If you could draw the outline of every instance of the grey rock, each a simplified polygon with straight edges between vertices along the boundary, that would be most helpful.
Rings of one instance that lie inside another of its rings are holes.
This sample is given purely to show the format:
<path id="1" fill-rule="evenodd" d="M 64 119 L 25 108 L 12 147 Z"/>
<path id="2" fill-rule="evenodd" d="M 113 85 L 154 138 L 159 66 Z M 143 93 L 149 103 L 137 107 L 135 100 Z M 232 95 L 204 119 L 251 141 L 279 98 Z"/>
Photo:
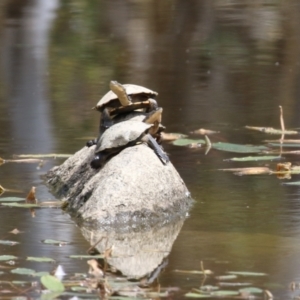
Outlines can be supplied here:
<path id="1" fill-rule="evenodd" d="M 94 156 L 95 146 L 89 148 L 85 147 L 68 159 L 61 165 L 50 170 L 46 176 L 47 182 L 53 193 L 58 197 L 67 201 L 66 210 L 74 216 L 79 217 L 86 222 L 95 222 L 104 226 L 121 226 L 124 230 L 124 226 L 152 226 L 158 223 L 167 223 L 179 216 L 186 214 L 192 202 L 189 191 L 171 162 L 164 165 L 152 150 L 146 144 L 140 144 L 133 147 L 128 147 L 109 160 L 101 170 L 91 170 L 90 163 Z"/>

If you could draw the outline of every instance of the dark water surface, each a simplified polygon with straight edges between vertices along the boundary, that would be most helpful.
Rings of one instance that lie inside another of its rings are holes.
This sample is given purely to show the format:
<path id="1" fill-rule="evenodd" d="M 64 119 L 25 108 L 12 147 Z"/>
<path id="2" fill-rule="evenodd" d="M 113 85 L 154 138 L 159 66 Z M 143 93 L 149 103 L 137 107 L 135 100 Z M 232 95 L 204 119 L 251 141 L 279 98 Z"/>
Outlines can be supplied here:
<path id="1" fill-rule="evenodd" d="M 246 144 L 260 144 L 264 140 L 279 137 L 247 131 L 244 125 L 280 127 L 278 105 L 283 105 L 286 128 L 300 128 L 300 5 L 298 1 L 157 1 L 36 0 L 20 1 L 14 0 L 0 3 L 1 38 L 0 77 L 0 156 L 7 159 L 16 154 L 41 153 L 73 153 L 81 148 L 87 139 L 96 135 L 99 115 L 91 109 L 108 89 L 111 78 L 123 83 L 133 83 L 145 86 L 159 92 L 158 103 L 164 108 L 163 122 L 169 132 L 188 133 L 201 127 L 221 132 L 210 140 Z M 298 293 L 288 291 L 289 282 L 300 282 L 300 219 L 299 188 L 295 186 L 283 186 L 283 181 L 271 175 L 239 176 L 217 170 L 221 168 L 268 165 L 275 170 L 277 162 L 231 163 L 223 159 L 244 155 L 212 150 L 205 156 L 204 149 L 193 149 L 165 144 L 165 148 L 196 202 L 173 246 L 165 272 L 160 277 L 161 286 L 178 286 L 185 292 L 200 286 L 201 276 L 175 273 L 175 269 L 194 270 L 200 268 L 200 261 L 217 275 L 223 275 L 227 271 L 241 271 L 264 272 L 270 275 L 253 280 L 254 286 L 270 290 L 277 299 L 290 299 Z M 0 207 L 0 239 L 18 240 L 21 244 L 14 246 L 0 246 L 0 255 L 11 254 L 18 256 L 17 266 L 49 271 L 54 266 L 45 264 L 31 264 L 25 261 L 27 256 L 51 256 L 70 273 L 87 271 L 86 262 L 69 260 L 68 254 L 85 254 L 89 245 L 71 219 L 59 209 L 38 209 L 34 218 L 24 209 Z M 0 167 L 0 186 L 21 192 L 7 192 L 2 196 L 25 196 L 32 186 L 37 187 L 37 197 L 42 201 L 53 199 L 41 177 L 48 170 L 64 160 L 47 160 L 41 168 L 36 164 L 5 164 Z M 62 247 L 43 245 L 41 241 L 47 238 L 70 241 L 70 245 Z M 0 279 L 18 279 L 22 277 L 5 272 Z M 298 156 L 286 155 L 284 160 L 299 164 Z M 17 227 L 22 233 L 16 236 L 7 233 Z M 212 277 L 206 280 L 208 285 L 216 283 Z M 300 180 L 296 174 L 291 180 Z"/>

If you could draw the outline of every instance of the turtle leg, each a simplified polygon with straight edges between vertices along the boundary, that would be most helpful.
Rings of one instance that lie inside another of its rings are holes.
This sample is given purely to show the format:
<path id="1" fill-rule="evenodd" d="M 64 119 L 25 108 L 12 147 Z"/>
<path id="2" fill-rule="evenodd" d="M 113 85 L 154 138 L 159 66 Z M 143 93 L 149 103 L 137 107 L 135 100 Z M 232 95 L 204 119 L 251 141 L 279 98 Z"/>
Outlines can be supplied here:
<path id="1" fill-rule="evenodd" d="M 108 158 L 109 154 L 110 153 L 102 152 L 97 152 L 99 153 L 95 153 L 95 155 L 93 159 L 90 164 L 91 168 L 95 169 L 99 169 L 99 168 L 103 167 Z"/>
<path id="2" fill-rule="evenodd" d="M 146 142 L 151 149 L 153 149 L 153 150 L 158 157 L 159 157 L 163 164 L 167 164 L 169 162 L 169 158 L 168 156 L 162 149 L 157 142 L 150 134 L 147 134 L 143 136 L 141 140 L 144 142 Z"/>
<path id="3" fill-rule="evenodd" d="M 99 135 L 96 141 L 96 143 L 97 143 L 101 136 L 105 131 L 107 129 L 113 125 L 114 124 L 112 118 L 110 116 L 109 109 L 107 108 L 105 108 L 102 112 L 99 127 Z"/>

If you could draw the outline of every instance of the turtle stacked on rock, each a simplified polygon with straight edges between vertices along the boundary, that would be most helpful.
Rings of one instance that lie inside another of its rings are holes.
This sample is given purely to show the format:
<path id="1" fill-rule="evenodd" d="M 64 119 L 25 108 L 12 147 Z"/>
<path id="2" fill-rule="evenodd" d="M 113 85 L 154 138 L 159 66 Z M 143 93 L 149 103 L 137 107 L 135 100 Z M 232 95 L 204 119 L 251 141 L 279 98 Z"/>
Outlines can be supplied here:
<path id="1" fill-rule="evenodd" d="M 158 108 L 157 102 L 153 99 L 158 95 L 158 93 L 147 88 L 138 85 L 130 84 L 126 84 L 122 85 L 116 81 L 110 81 L 110 91 L 108 92 L 102 97 L 94 108 L 101 113 L 101 117 L 100 121 L 98 138 L 87 142 L 87 146 L 89 147 L 97 143 L 97 142 L 106 129 L 114 124 L 126 120 L 123 118 L 131 119 L 132 116 L 128 114 L 133 112 L 137 113 L 137 110 L 141 111 L 145 113 L 150 113 Z"/>
<path id="2" fill-rule="evenodd" d="M 129 84 L 121 84 L 115 81 L 110 81 L 110 91 L 99 101 L 95 108 L 101 112 L 100 126 L 98 138 L 87 143 L 87 147 L 96 144 L 95 152 L 95 156 L 91 163 L 91 168 L 96 169 L 102 167 L 109 158 L 116 155 L 125 148 L 144 142 L 152 149 L 164 165 L 170 160 L 159 144 L 160 140 L 160 133 L 165 129 L 161 122 L 163 109 L 158 107 L 157 103 L 153 98 L 158 94 L 146 88 L 140 86 Z"/>

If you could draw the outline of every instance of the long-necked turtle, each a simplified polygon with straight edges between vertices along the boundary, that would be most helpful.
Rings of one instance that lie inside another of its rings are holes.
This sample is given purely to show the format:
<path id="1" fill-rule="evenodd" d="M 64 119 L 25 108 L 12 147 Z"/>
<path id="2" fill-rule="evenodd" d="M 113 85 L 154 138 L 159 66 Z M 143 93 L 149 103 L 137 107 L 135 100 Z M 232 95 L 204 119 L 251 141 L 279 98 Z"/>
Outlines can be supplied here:
<path id="1" fill-rule="evenodd" d="M 105 131 L 97 143 L 95 151 L 95 156 L 91 163 L 91 167 L 95 169 L 102 167 L 107 160 L 111 157 L 117 154 L 125 148 L 127 147 L 136 145 L 138 143 L 143 142 L 147 143 L 149 147 L 153 149 L 157 156 L 158 156 L 164 165 L 170 160 L 167 155 L 158 144 L 154 138 L 148 133 L 149 129 L 154 125 L 138 121 L 128 120 L 115 124 Z"/>
<path id="2" fill-rule="evenodd" d="M 158 94 L 158 93 L 147 88 L 138 85 L 130 84 L 126 84 L 122 85 L 116 81 L 110 81 L 110 88 L 112 90 L 107 93 L 100 99 L 95 108 L 96 109 L 101 112 L 101 118 L 99 128 L 99 134 L 98 139 L 92 140 L 87 142 L 87 146 L 91 146 L 97 143 L 97 141 L 107 128 L 118 122 L 117 119 L 114 119 L 117 115 L 131 112 L 135 110 L 142 109 L 146 112 L 150 112 L 157 109 L 157 103 L 154 99 Z"/>
<path id="3" fill-rule="evenodd" d="M 108 92 L 100 99 L 95 108 L 102 112 L 104 108 L 108 106 L 112 108 L 121 106 L 127 106 L 134 102 L 142 102 L 148 100 L 149 98 L 154 99 L 158 94 L 158 93 L 147 88 L 138 85 L 130 84 L 121 84 L 116 81 L 110 81 L 110 91 Z"/>

